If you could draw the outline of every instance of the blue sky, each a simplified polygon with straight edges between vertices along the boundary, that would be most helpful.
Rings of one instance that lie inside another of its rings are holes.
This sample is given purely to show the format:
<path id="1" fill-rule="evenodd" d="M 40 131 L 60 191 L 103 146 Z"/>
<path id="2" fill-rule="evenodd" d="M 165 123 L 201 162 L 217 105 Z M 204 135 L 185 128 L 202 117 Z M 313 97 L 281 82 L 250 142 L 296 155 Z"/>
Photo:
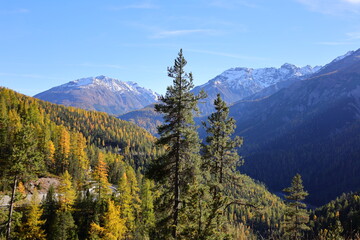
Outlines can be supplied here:
<path id="1" fill-rule="evenodd" d="M 203 84 L 230 67 L 278 67 L 287 62 L 301 66 L 308 65 L 323 65 L 348 51 L 360 48 L 360 0 L 205 0 L 161 1 L 154 0 L 80 1 L 2 0 L 0 4 L 0 86 L 4 86 L 28 95 L 33 95 L 50 88 L 83 77 L 104 75 L 126 81 L 134 81 L 145 87 L 163 94 L 166 88 L 171 82 L 166 73 L 166 68 L 172 64 L 181 47 L 188 62 L 187 71 L 193 72 L 195 85 Z"/>

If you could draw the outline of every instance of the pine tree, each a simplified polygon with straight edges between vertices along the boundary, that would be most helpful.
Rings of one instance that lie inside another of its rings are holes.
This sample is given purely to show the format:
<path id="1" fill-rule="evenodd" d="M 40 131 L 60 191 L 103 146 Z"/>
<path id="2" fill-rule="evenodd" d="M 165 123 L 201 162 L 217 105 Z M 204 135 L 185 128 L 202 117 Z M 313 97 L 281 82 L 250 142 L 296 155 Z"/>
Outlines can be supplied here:
<path id="1" fill-rule="evenodd" d="M 302 202 L 308 194 L 304 189 L 302 182 L 301 175 L 297 173 L 292 180 L 291 186 L 282 190 L 289 195 L 284 197 L 288 200 L 287 204 L 287 208 L 285 214 L 285 218 L 283 224 L 284 236 L 289 239 L 302 239 L 303 232 L 310 229 L 307 224 L 309 221 L 309 214 L 306 209 L 306 204 Z"/>
<path id="2" fill-rule="evenodd" d="M 160 224 L 167 238 L 166 233 L 170 233 L 174 239 L 178 239 L 180 231 L 179 226 L 183 224 L 179 222 L 179 216 L 185 205 L 184 201 L 190 186 L 199 175 L 199 166 L 200 160 L 199 151 L 200 147 L 198 135 L 193 120 L 193 112 L 197 110 L 197 106 L 198 100 L 206 97 L 203 92 L 196 96 L 189 91 L 194 87 L 192 74 L 184 72 L 184 68 L 187 63 L 183 55 L 182 50 L 180 50 L 173 67 L 168 68 L 168 76 L 173 79 L 173 85 L 168 87 L 165 96 L 161 96 L 159 99 L 161 103 L 155 105 L 155 110 L 164 115 L 164 124 L 157 128 L 160 136 L 156 145 L 163 146 L 167 149 L 165 154 L 154 162 L 150 170 L 153 178 L 163 184 L 163 192 L 161 197 L 163 205 L 161 210 L 162 212 L 162 220 Z"/>
<path id="3" fill-rule="evenodd" d="M 237 152 L 237 148 L 242 144 L 242 139 L 238 137 L 232 139 L 231 136 L 234 132 L 235 127 L 236 127 L 234 119 L 229 117 L 229 109 L 226 104 L 221 98 L 219 93 L 214 101 L 215 111 L 208 118 L 208 122 L 203 122 L 203 124 L 206 128 L 208 135 L 206 139 L 207 144 L 205 148 L 202 167 L 203 172 L 209 172 L 210 176 L 208 180 L 208 184 L 210 188 L 211 196 L 210 206 L 211 212 L 207 218 L 204 235 L 215 237 L 220 240 L 223 235 L 222 230 L 226 221 L 223 213 L 226 207 L 232 199 L 230 190 L 232 186 L 236 186 L 236 182 L 238 182 L 239 174 L 236 168 L 241 164 L 240 158 Z"/>

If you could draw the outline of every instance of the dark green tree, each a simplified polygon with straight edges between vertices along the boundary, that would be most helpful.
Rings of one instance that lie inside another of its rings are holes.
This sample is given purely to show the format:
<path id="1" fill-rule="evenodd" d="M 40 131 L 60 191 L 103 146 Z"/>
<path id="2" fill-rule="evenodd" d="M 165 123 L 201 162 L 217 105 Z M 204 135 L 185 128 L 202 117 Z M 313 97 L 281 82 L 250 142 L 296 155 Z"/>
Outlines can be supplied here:
<path id="1" fill-rule="evenodd" d="M 44 166 L 38 146 L 35 133 L 33 126 L 30 122 L 25 122 L 19 131 L 15 135 L 15 139 L 11 150 L 11 154 L 6 165 L 5 171 L 7 176 L 13 181 L 11 198 L 9 206 L 9 213 L 7 227 L 7 239 L 10 239 L 11 233 L 11 226 L 13 210 L 14 202 L 18 181 L 26 181 L 36 176 L 39 172 Z"/>
<path id="2" fill-rule="evenodd" d="M 137 239 L 149 239 L 150 234 L 153 229 L 155 225 L 154 201 L 154 195 L 155 195 L 152 191 L 154 185 L 152 181 L 148 179 L 144 179 L 142 184 L 140 193 L 141 203 L 140 217 L 137 224 L 139 225 L 139 230 L 140 236 L 137 237 Z"/>
<path id="3" fill-rule="evenodd" d="M 47 235 L 48 236 L 52 235 L 51 234 L 51 226 L 54 224 L 56 213 L 59 208 L 59 204 L 56 198 L 55 190 L 53 185 L 51 185 L 49 189 L 45 198 L 42 203 L 43 214 L 42 219 L 45 220 L 44 228 Z"/>
<path id="4" fill-rule="evenodd" d="M 168 67 L 168 76 L 173 79 L 173 85 L 168 87 L 165 95 L 159 98 L 160 103 L 155 105 L 155 110 L 164 115 L 164 124 L 158 127 L 160 137 L 156 144 L 166 148 L 166 153 L 155 161 L 151 167 L 152 177 L 161 183 L 163 190 L 160 198 L 163 204 L 160 210 L 162 212 L 160 226 L 167 234 L 165 238 L 169 239 L 170 235 L 175 239 L 179 239 L 181 234 L 180 226 L 185 226 L 185 223 L 179 222 L 179 217 L 183 209 L 186 205 L 185 200 L 190 186 L 196 179 L 199 175 L 200 155 L 199 156 L 200 144 L 193 118 L 193 114 L 198 111 L 197 106 L 199 100 L 205 98 L 205 93 L 201 92 L 199 95 L 195 95 L 189 91 L 194 87 L 192 74 L 183 71 L 187 63 L 183 55 L 182 50 L 180 50 L 173 67 Z"/>
<path id="5" fill-rule="evenodd" d="M 57 211 L 53 224 L 51 227 L 51 235 L 50 233 L 49 239 L 54 240 L 76 240 L 78 239 L 77 232 L 77 227 L 70 211 Z"/>
<path id="6" fill-rule="evenodd" d="M 291 186 L 282 190 L 289 195 L 285 196 L 287 200 L 287 208 L 285 214 L 285 218 L 283 224 L 284 236 L 288 239 L 302 239 L 304 231 L 311 230 L 307 224 L 309 221 L 309 214 L 306 209 L 306 204 L 302 202 L 308 194 L 304 189 L 302 182 L 301 174 L 296 174 L 292 180 Z"/>
<path id="7" fill-rule="evenodd" d="M 203 172 L 209 172 L 209 178 L 207 182 L 209 186 L 211 196 L 210 207 L 211 211 L 206 221 L 206 226 L 204 230 L 204 236 L 213 237 L 220 239 L 224 236 L 223 232 L 224 226 L 227 221 L 224 216 L 225 207 L 235 200 L 231 190 L 234 186 L 238 187 L 236 184 L 239 178 L 239 173 L 236 168 L 242 163 L 236 149 L 242 145 L 242 139 L 238 136 L 233 139 L 231 136 L 234 132 L 236 126 L 234 119 L 229 117 L 229 109 L 218 93 L 216 100 L 214 100 L 215 112 L 210 115 L 207 122 L 203 122 L 208 135 L 206 139 L 207 144 L 204 148 L 204 154 L 202 168 Z"/>

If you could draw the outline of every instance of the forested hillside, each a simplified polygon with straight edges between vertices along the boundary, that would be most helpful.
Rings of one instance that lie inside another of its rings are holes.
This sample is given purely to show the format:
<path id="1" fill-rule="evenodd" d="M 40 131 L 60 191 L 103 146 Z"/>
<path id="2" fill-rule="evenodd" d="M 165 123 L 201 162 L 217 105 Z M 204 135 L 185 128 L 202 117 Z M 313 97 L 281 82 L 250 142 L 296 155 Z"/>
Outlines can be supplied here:
<path id="1" fill-rule="evenodd" d="M 155 106 L 156 113 L 164 117 L 158 129 L 159 138 L 155 138 L 145 130 L 133 124 L 102 113 L 55 105 L 22 95 L 5 88 L 0 88 L 0 188 L 0 239 L 115 239 L 161 240 L 166 239 L 190 240 L 209 239 L 218 240 L 241 239 L 359 239 L 359 194 L 347 194 L 314 211 L 308 210 L 305 203 L 310 196 L 307 191 L 312 185 L 304 184 L 300 174 L 282 180 L 285 201 L 269 192 L 264 185 L 240 173 L 244 160 L 237 152 L 243 148 L 245 139 L 236 135 L 236 120 L 230 116 L 230 109 L 218 93 L 214 103 L 214 112 L 204 120 L 204 138 L 200 140 L 194 118 L 198 104 L 206 95 L 205 91 L 195 95 L 190 91 L 193 87 L 192 74 L 184 72 L 185 62 L 181 49 L 173 67 L 167 69 L 173 83 Z M 277 177 L 278 173 L 271 170 L 268 175 Z"/>
<path id="2" fill-rule="evenodd" d="M 139 110 L 135 110 L 119 116 L 118 118 L 135 123 L 137 125 L 147 130 L 152 134 L 157 137 L 158 130 L 157 132 L 157 127 L 162 124 L 163 120 L 163 116 L 160 114 L 155 112 L 154 105 L 155 104 L 153 104 Z"/>
<path id="3" fill-rule="evenodd" d="M 156 200 L 160 190 L 152 181 L 145 178 L 141 173 L 148 162 L 164 152 L 153 145 L 155 139 L 146 131 L 132 124 L 98 112 L 92 112 L 52 104 L 19 94 L 6 88 L 0 89 L 1 156 L 1 198 L 10 199 L 9 205 L 4 204 L 0 215 L 2 236 L 6 236 L 7 229 L 11 227 L 10 236 L 15 239 L 47 239 L 102 239 L 110 236 L 120 239 L 126 238 L 145 239 L 154 232 Z M 230 216 L 238 228 L 238 234 L 255 236 L 250 226 L 267 236 L 271 229 L 276 229 L 280 224 L 284 203 L 277 197 L 269 193 L 267 188 L 240 174 L 239 183 L 242 187 L 241 191 L 236 190 L 236 194 L 245 206 L 231 206 Z M 58 185 L 50 187 L 45 199 L 41 202 L 37 192 L 44 194 L 44 188 L 40 185 L 34 186 L 34 181 L 46 177 Z M 12 220 L 10 227 L 8 220 L 10 215 Z"/>

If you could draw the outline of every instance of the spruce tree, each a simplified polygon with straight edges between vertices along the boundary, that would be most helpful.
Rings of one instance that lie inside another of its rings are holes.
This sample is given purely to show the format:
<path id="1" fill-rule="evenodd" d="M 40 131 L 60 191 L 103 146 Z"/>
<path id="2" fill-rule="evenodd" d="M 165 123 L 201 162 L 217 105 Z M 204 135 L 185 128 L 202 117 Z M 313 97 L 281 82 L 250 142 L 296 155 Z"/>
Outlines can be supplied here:
<path id="1" fill-rule="evenodd" d="M 232 138 L 231 136 L 234 132 L 236 126 L 234 119 L 229 117 L 229 109 L 226 104 L 221 98 L 219 93 L 214 101 L 215 112 L 210 115 L 207 122 L 203 122 L 208 135 L 206 139 L 207 145 L 205 146 L 202 167 L 203 172 L 209 172 L 210 177 L 207 182 L 209 186 L 211 195 L 210 207 L 211 212 L 207 218 L 204 235 L 214 237 L 217 239 L 221 239 L 224 235 L 222 231 L 226 222 L 223 212 L 225 207 L 232 201 L 234 200 L 231 196 L 231 188 L 234 186 L 238 179 L 239 174 L 237 171 L 237 166 L 241 164 L 240 158 L 237 152 L 237 148 L 242 144 L 242 139 L 239 137 Z"/>
<path id="2" fill-rule="evenodd" d="M 198 100 L 206 97 L 202 91 L 199 95 L 195 95 L 189 91 L 194 87 L 192 74 L 183 71 L 187 63 L 183 55 L 182 50 L 180 50 L 173 67 L 168 67 L 168 76 L 173 79 L 173 85 L 169 86 L 165 95 L 159 98 L 160 103 L 155 105 L 156 112 L 162 113 L 164 117 L 164 124 L 158 127 L 159 138 L 156 145 L 166 147 L 166 153 L 155 161 L 150 170 L 154 179 L 161 183 L 163 190 L 160 198 L 163 204 L 159 209 L 161 212 L 161 217 L 160 226 L 165 234 L 165 238 L 169 239 L 170 235 L 175 239 L 179 239 L 181 234 L 180 227 L 191 223 L 183 223 L 179 222 L 179 217 L 183 209 L 186 205 L 185 201 L 190 185 L 194 183 L 199 174 L 200 157 L 199 152 L 200 148 L 199 139 L 193 119 L 193 113 L 197 111 Z"/>
<path id="3" fill-rule="evenodd" d="M 282 190 L 289 195 L 284 197 L 288 200 L 287 204 L 287 208 L 285 214 L 285 218 L 283 223 L 284 237 L 291 239 L 302 239 L 303 232 L 310 229 L 307 224 L 309 221 L 309 214 L 306 209 L 306 204 L 302 202 L 308 194 L 304 189 L 302 182 L 301 175 L 297 173 L 292 180 L 291 186 Z"/>

